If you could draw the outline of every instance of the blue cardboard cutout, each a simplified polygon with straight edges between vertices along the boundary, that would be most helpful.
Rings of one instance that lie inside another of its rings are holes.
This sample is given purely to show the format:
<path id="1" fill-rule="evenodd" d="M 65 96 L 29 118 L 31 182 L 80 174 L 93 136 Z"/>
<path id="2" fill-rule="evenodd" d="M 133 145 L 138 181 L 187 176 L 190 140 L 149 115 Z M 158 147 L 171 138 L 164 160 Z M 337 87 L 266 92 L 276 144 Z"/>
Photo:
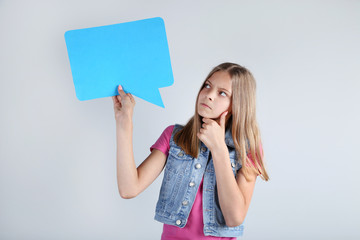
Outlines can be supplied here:
<path id="1" fill-rule="evenodd" d="M 129 92 L 135 96 L 159 106 L 164 107 L 159 88 L 170 86 L 174 83 L 164 22 L 161 17 L 147 19 L 98 27 L 66 31 L 65 35 L 65 39 L 77 98 L 82 101 L 87 100 L 118 95 L 117 86 L 121 84 L 125 92 Z"/>

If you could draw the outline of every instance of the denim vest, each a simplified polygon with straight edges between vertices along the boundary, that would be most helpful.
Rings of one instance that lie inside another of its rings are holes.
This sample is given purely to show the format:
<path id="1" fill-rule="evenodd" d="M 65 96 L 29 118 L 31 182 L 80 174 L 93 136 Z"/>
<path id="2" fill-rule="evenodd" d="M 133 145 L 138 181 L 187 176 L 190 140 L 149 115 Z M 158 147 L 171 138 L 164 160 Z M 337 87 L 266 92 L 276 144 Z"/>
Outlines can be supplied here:
<path id="1" fill-rule="evenodd" d="M 213 161 L 209 150 L 204 143 L 201 142 L 198 158 L 194 158 L 183 151 L 173 140 L 174 134 L 183 127 L 179 125 L 175 125 L 171 136 L 169 153 L 165 167 L 164 176 L 160 191 L 159 198 L 156 206 L 155 217 L 154 219 L 165 224 L 172 225 L 183 228 L 186 224 L 200 184 L 203 177 L 203 219 L 204 227 L 203 231 L 205 236 L 232 237 L 242 236 L 244 227 L 243 224 L 235 227 L 228 227 L 225 223 L 224 217 L 221 211 L 218 197 L 215 172 Z M 234 177 L 242 166 L 237 160 L 235 148 L 230 129 L 225 132 L 225 142 L 229 151 L 230 160 L 233 171 Z"/>

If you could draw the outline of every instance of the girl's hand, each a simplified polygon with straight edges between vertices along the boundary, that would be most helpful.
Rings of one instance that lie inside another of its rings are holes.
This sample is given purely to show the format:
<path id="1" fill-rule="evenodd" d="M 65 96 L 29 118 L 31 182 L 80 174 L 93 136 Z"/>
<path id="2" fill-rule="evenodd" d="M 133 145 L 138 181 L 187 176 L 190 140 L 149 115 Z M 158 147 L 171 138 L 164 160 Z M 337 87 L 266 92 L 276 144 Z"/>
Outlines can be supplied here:
<path id="1" fill-rule="evenodd" d="M 136 103 L 135 100 L 131 94 L 129 93 L 126 94 L 123 90 L 121 85 L 119 85 L 118 89 L 119 95 L 115 96 L 112 97 L 112 98 L 114 105 L 114 109 L 115 117 L 116 121 L 122 121 L 132 119 L 133 111 L 134 107 Z"/>
<path id="2" fill-rule="evenodd" d="M 209 149 L 211 151 L 217 150 L 219 148 L 226 147 L 225 142 L 225 118 L 228 112 L 226 110 L 220 117 L 219 125 L 216 121 L 209 118 L 203 118 L 203 122 L 202 127 L 198 133 L 197 134 L 198 137 Z"/>

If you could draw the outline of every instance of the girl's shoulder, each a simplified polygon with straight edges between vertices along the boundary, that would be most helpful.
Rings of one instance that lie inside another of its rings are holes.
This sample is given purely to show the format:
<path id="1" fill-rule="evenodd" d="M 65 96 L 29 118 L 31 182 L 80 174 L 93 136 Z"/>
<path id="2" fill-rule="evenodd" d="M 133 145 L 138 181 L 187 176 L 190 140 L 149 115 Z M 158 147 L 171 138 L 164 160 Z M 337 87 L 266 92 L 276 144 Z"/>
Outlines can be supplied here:
<path id="1" fill-rule="evenodd" d="M 169 126 L 165 128 L 165 129 L 155 143 L 150 147 L 150 151 L 154 150 L 152 149 L 157 149 L 161 151 L 167 156 L 168 154 L 170 143 L 170 141 L 174 127 L 174 125 L 169 125 Z"/>
<path id="2" fill-rule="evenodd" d="M 176 124 L 172 125 L 170 125 L 167 127 L 166 128 L 163 132 L 163 134 L 167 136 L 171 136 L 172 133 Z"/>

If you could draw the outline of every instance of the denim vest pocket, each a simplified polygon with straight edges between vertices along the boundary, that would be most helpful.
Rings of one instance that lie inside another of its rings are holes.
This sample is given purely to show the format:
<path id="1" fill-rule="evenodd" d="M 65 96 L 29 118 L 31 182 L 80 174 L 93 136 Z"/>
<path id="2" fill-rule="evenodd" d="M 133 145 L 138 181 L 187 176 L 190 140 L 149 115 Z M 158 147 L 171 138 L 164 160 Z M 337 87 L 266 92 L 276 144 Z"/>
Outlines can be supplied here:
<path id="1" fill-rule="evenodd" d="M 190 171 L 192 163 L 193 163 L 193 158 L 189 155 L 186 154 L 180 147 L 176 146 L 172 146 L 169 151 L 169 154 L 166 165 L 166 168 L 178 174 L 186 174 Z"/>

